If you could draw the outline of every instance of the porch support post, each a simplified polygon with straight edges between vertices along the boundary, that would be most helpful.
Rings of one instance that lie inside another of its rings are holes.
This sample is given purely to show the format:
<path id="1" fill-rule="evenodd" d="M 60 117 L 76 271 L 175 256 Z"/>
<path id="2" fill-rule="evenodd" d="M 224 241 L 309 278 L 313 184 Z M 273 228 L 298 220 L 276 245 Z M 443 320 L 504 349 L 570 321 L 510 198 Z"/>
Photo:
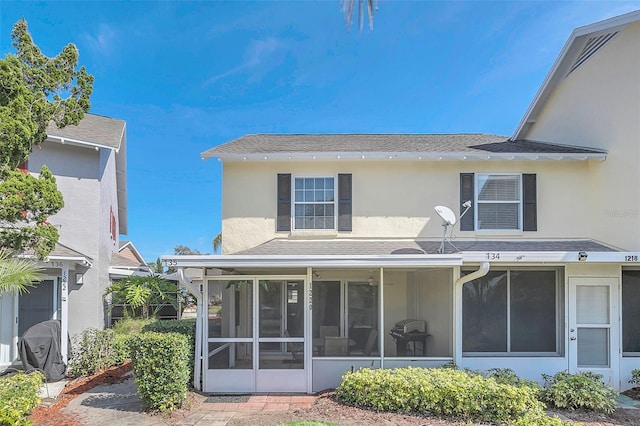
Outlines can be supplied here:
<path id="1" fill-rule="evenodd" d="M 63 361 L 67 365 L 69 348 L 68 345 L 68 316 L 69 274 L 69 265 L 67 262 L 63 262 L 61 268 L 61 292 L 60 296 L 61 304 L 61 349 Z"/>
<path id="2" fill-rule="evenodd" d="M 380 299 L 379 304 L 380 313 L 379 311 L 380 322 L 378 328 L 380 331 L 378 334 L 379 338 L 378 340 L 380 359 L 380 368 L 383 369 L 384 367 L 384 346 L 385 334 L 386 333 L 382 332 L 385 323 L 384 312 L 384 273 L 384 268 L 380 266 L 379 275 L 380 282 L 379 287 L 379 295 Z"/>
<path id="3" fill-rule="evenodd" d="M 312 314 L 313 304 L 312 293 L 313 289 L 312 286 L 313 276 L 311 267 L 307 267 L 305 289 L 305 302 L 306 306 L 304 319 L 306 326 L 304 329 L 304 336 L 305 340 L 304 345 L 304 352 L 305 356 L 304 365 L 306 366 L 307 382 L 307 393 L 311 394 L 313 390 L 313 376 L 312 372 L 313 368 L 313 359 L 312 361 L 313 353 Z"/>
<path id="4" fill-rule="evenodd" d="M 196 390 L 201 390 L 201 381 L 200 381 L 202 369 L 202 324 L 203 320 L 202 316 L 203 310 L 203 299 L 201 290 L 197 285 L 192 283 L 189 279 L 185 277 L 183 268 L 179 268 L 177 272 L 179 281 L 196 299 L 197 303 L 196 308 L 196 319 L 195 342 L 194 379 L 193 385 Z M 202 275 L 204 284 L 204 277 L 205 273 L 203 268 Z M 205 308 L 203 312 L 207 312 Z"/>

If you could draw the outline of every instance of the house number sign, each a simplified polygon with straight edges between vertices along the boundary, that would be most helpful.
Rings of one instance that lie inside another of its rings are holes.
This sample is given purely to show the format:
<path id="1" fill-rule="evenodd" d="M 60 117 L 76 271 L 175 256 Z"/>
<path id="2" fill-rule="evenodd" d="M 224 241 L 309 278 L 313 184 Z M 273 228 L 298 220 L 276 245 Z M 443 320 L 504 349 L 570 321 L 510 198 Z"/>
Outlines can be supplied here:
<path id="1" fill-rule="evenodd" d="M 308 295 L 308 301 L 309 311 L 312 311 L 312 288 L 309 288 Z"/>

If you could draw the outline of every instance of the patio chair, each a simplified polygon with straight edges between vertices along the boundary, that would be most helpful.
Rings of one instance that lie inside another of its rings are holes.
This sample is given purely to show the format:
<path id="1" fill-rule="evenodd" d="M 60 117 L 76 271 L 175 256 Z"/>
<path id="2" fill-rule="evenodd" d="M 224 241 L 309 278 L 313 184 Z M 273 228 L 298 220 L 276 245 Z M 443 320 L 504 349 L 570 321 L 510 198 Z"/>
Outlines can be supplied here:
<path id="1" fill-rule="evenodd" d="M 340 335 L 338 326 L 320 326 L 319 329 L 319 336 L 320 338 L 324 338 L 330 336 L 338 336 Z"/>
<path id="2" fill-rule="evenodd" d="M 348 355 L 349 339 L 346 337 L 328 336 L 324 338 L 324 356 L 344 356 Z"/>

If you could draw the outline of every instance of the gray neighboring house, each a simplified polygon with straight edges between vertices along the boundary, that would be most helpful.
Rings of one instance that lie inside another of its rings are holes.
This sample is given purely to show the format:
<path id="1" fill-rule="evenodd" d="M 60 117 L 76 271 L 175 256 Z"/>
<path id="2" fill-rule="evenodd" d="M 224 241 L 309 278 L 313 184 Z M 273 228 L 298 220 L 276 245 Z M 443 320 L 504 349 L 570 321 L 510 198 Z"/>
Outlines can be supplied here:
<path id="1" fill-rule="evenodd" d="M 72 337 L 88 327 L 103 328 L 107 322 L 102 293 L 121 268 L 118 253 L 120 248 L 119 234 L 127 234 L 126 139 L 126 121 L 87 113 L 79 125 L 61 129 L 51 126 L 47 129 L 48 139 L 30 155 L 27 171 L 36 175 L 45 163 L 56 178 L 58 188 L 63 194 L 65 205 L 58 214 L 50 217 L 50 222 L 58 226 L 60 234 L 59 243 L 47 259 L 38 263 L 44 270 L 45 279 L 28 293 L 20 295 L 3 295 L 0 299 L 0 369 L 19 362 L 17 348 L 18 339 L 30 326 L 42 321 L 52 319 L 61 319 L 62 335 Z M 67 338 L 62 338 L 61 347 L 66 362 L 70 351 Z"/>

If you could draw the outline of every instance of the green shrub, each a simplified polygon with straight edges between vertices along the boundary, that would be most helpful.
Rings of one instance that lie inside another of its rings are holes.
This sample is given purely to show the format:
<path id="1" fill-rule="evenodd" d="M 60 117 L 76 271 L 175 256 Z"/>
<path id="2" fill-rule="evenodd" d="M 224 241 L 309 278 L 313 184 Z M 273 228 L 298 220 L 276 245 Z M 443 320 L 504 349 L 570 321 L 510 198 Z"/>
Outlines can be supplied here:
<path id="1" fill-rule="evenodd" d="M 143 328 L 153 322 L 158 320 L 154 319 L 126 318 L 119 320 L 111 327 L 116 335 L 126 335 L 128 336 L 137 334 L 142 332 Z"/>
<path id="2" fill-rule="evenodd" d="M 186 399 L 187 389 L 187 382 L 189 375 L 188 361 L 189 357 L 189 345 L 188 338 L 178 333 L 168 333 L 147 332 L 131 337 L 130 343 L 132 363 L 136 382 L 138 386 L 138 394 L 148 407 L 154 410 L 165 412 L 181 407 Z"/>
<path id="3" fill-rule="evenodd" d="M 495 379 L 498 383 L 512 385 L 518 387 L 526 386 L 535 389 L 540 389 L 540 385 L 536 381 L 532 380 L 525 379 L 518 377 L 512 369 L 506 368 L 494 368 L 487 370 L 480 373 L 484 378 L 491 378 Z"/>
<path id="4" fill-rule="evenodd" d="M 524 416 L 544 418 L 544 405 L 537 398 L 538 390 L 527 386 L 516 386 L 498 383 L 494 378 L 485 378 L 480 375 L 450 368 L 444 369 L 428 369 L 407 367 L 393 370 L 380 370 L 363 369 L 356 372 L 348 372 L 343 375 L 341 384 L 336 390 L 337 398 L 348 404 L 380 411 L 403 412 L 424 414 L 428 413 L 461 418 L 467 420 L 484 421 L 498 423 L 513 423 Z"/>
<path id="5" fill-rule="evenodd" d="M 38 392 L 45 379 L 44 375 L 37 371 L 27 374 L 23 372 L 19 372 L 9 378 L 0 378 L 0 426 L 29 425 L 32 424 L 26 417 L 40 401 Z"/>
<path id="6" fill-rule="evenodd" d="M 142 329 L 143 332 L 174 333 L 182 334 L 188 338 L 189 346 L 189 351 L 188 361 L 189 373 L 188 384 L 193 383 L 194 375 L 195 349 L 195 339 L 196 319 L 183 319 L 181 320 L 168 320 L 156 321 L 146 325 Z"/>
<path id="7" fill-rule="evenodd" d="M 563 409 L 575 410 L 579 408 L 608 413 L 613 412 L 615 408 L 615 398 L 617 394 L 613 389 L 602 382 L 602 375 L 597 374 L 590 372 L 582 372 L 575 374 L 570 374 L 566 372 L 559 372 L 552 376 L 544 375 L 545 385 L 541 392 L 541 399 L 550 405 Z"/>
<path id="8" fill-rule="evenodd" d="M 69 376 L 76 377 L 93 375 L 100 370 L 105 368 L 122 364 L 128 358 L 127 337 L 116 337 L 112 329 L 100 330 L 93 328 L 89 328 L 84 330 L 81 334 L 74 337 L 72 347 L 72 356 L 69 362 Z"/>
<path id="9" fill-rule="evenodd" d="M 632 378 L 629 381 L 629 383 L 637 385 L 640 385 L 640 369 L 635 369 L 631 371 Z"/>

